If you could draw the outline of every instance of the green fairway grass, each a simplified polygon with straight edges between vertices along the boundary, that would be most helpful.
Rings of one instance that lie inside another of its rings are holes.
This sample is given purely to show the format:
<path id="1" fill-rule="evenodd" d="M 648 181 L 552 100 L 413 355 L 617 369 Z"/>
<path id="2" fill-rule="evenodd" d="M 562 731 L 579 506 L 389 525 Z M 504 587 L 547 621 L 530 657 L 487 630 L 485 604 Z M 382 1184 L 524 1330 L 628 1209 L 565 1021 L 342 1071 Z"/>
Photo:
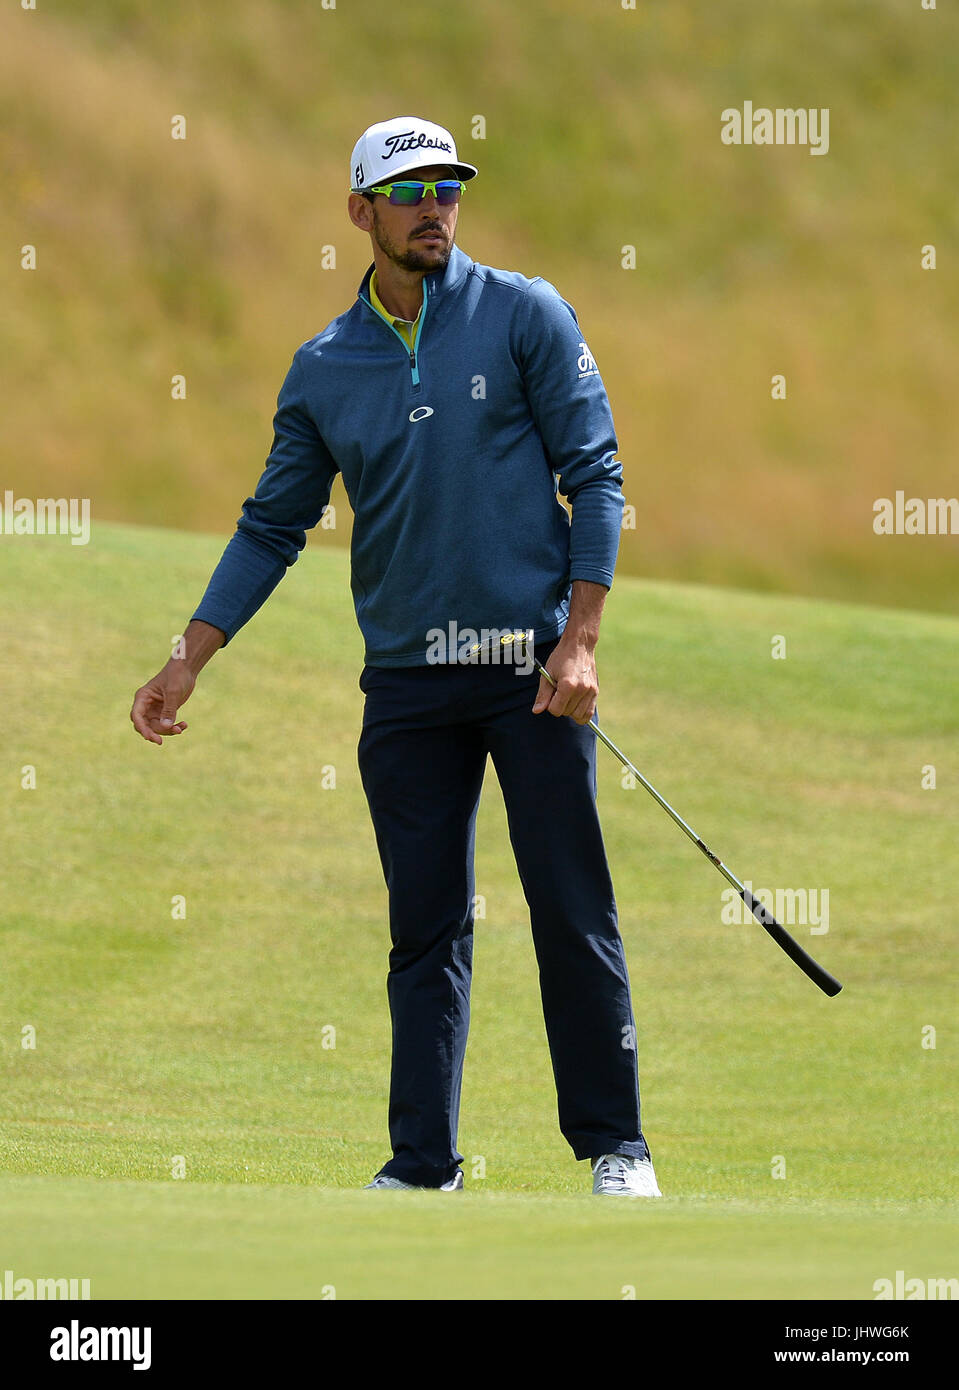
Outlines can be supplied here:
<path id="1" fill-rule="evenodd" d="M 207 668 L 182 714 L 191 728 L 159 749 L 137 738 L 127 718 L 134 690 L 158 669 L 194 609 L 226 538 L 96 523 L 88 548 L 61 537 L 3 539 L 0 680 L 4 694 L 0 1015 L 0 1273 L 91 1277 L 94 1297 L 319 1297 L 328 1285 L 342 1298 L 523 1297 L 670 1298 L 869 1298 L 879 1277 L 956 1277 L 954 972 L 959 620 L 948 617 L 620 578 L 611 593 L 598 654 L 603 727 L 738 876 L 758 888 L 829 889 L 829 932 L 791 931 L 846 987 L 828 1001 L 754 924 L 722 923 L 724 882 L 641 788 L 624 789 L 617 761 L 600 748 L 600 803 L 635 997 L 645 1125 L 664 1201 L 599 1203 L 559 1133 L 528 922 L 491 768 L 478 825 L 475 980 L 460 1137 L 467 1191 L 461 1195 L 360 1192 L 387 1156 L 386 896 L 356 765 L 362 649 L 349 598 L 348 557 L 319 533 L 263 610 Z M 786 659 L 771 659 L 774 637 L 785 637 Z M 932 764 L 937 788 L 920 786 Z"/>
<path id="2" fill-rule="evenodd" d="M 933 1277 L 955 1269 L 956 1227 L 940 1208 L 921 1203 L 668 1197 L 654 1202 L 526 1194 L 353 1193 L 320 1188 L 26 1178 L 0 1180 L 0 1209 L 6 1262 L 19 1276 L 91 1277 L 90 1295 L 97 1298 L 454 1299 L 873 1299 L 875 1282 L 906 1266 L 906 1275 Z"/>

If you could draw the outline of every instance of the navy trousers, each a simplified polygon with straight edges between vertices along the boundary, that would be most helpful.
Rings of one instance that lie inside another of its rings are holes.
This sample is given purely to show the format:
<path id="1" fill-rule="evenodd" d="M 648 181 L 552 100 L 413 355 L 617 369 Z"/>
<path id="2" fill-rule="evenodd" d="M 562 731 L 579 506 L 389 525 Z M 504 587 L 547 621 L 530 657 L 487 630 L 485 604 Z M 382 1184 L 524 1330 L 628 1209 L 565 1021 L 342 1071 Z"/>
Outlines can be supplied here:
<path id="1" fill-rule="evenodd" d="M 569 718 L 531 713 L 539 677 L 518 675 L 514 666 L 449 664 L 397 669 L 364 667 L 359 683 L 366 697 L 358 757 L 389 896 L 390 950 L 387 992 L 393 1024 L 389 1127 L 393 1155 L 380 1172 L 419 1186 L 439 1186 L 455 1175 L 462 1158 L 456 1147 L 463 1066 L 467 1040 L 472 962 L 475 822 L 487 756 L 491 756 L 504 795 L 511 842 L 529 910 L 562 1132 L 578 1160 L 613 1152 L 649 1157 L 641 1128 L 634 1017 L 616 906 L 596 808 L 596 738 Z M 555 643 L 536 652 L 544 663 Z"/>

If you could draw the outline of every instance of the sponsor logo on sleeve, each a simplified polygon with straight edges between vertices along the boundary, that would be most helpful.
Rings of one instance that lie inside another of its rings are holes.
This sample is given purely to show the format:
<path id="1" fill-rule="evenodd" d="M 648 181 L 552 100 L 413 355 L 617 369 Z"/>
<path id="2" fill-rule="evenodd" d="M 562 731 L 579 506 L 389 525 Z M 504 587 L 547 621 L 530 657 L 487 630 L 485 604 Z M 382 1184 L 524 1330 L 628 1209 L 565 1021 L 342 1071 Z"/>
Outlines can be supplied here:
<path id="1" fill-rule="evenodd" d="M 595 361 L 585 342 L 579 342 L 580 354 L 577 360 L 577 364 L 580 380 L 590 376 L 599 374 Z"/>

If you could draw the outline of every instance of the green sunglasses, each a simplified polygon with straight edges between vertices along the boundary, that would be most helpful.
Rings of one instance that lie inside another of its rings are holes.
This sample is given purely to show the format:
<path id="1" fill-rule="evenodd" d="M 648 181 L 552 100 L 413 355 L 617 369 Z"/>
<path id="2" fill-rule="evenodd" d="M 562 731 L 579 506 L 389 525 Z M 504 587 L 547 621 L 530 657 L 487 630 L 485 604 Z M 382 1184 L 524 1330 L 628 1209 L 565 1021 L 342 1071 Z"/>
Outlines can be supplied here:
<path id="1" fill-rule="evenodd" d="M 463 182 L 451 180 L 441 180 L 432 182 L 400 181 L 385 185 L 371 187 L 368 191 L 388 195 L 390 204 L 402 206 L 415 206 L 422 202 L 427 192 L 432 193 L 439 205 L 446 206 L 458 203 L 465 186 Z"/>

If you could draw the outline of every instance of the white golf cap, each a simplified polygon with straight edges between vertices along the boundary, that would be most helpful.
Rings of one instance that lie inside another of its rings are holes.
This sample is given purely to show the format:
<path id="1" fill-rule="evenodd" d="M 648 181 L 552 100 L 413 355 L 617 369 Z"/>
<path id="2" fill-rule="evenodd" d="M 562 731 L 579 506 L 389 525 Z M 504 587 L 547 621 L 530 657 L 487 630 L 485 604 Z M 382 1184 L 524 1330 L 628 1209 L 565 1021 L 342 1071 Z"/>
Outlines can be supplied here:
<path id="1" fill-rule="evenodd" d="M 441 126 L 418 117 L 402 116 L 370 126 L 355 144 L 351 160 L 350 189 L 358 192 L 391 180 L 402 174 L 428 165 L 441 164 L 450 165 L 464 182 L 478 173 L 474 166 L 458 161 L 455 142 L 450 132 Z"/>

